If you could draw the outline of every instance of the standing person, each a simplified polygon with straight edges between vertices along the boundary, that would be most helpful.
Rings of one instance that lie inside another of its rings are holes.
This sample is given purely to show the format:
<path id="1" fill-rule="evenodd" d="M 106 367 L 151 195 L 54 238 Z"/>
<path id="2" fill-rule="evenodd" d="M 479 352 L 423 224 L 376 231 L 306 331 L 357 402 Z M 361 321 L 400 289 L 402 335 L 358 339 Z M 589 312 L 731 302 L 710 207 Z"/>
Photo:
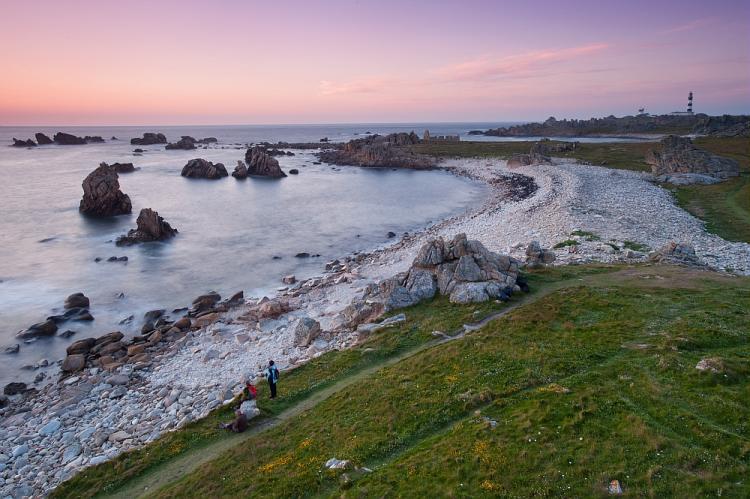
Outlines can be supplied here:
<path id="1" fill-rule="evenodd" d="M 270 360 L 264 374 L 268 381 L 271 394 L 270 398 L 273 399 L 276 397 L 276 385 L 279 378 L 279 370 L 275 365 L 273 360 Z"/>

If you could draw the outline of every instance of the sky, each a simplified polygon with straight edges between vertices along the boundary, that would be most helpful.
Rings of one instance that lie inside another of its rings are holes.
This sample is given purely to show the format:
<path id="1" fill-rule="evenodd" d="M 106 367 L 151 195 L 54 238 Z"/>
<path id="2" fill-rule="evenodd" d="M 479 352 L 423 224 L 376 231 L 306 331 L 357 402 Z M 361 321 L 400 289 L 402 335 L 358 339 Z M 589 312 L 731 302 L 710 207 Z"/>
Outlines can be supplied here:
<path id="1" fill-rule="evenodd" d="M 93 125 L 449 122 L 466 121 L 498 122 L 633 114 L 642 107 L 655 114 L 685 109 L 689 90 L 695 93 L 694 110 L 711 114 L 750 113 L 750 0 L 509 1 L 315 0 L 286 1 L 220 0 L 47 1 L 0 0 L 0 125 Z"/>

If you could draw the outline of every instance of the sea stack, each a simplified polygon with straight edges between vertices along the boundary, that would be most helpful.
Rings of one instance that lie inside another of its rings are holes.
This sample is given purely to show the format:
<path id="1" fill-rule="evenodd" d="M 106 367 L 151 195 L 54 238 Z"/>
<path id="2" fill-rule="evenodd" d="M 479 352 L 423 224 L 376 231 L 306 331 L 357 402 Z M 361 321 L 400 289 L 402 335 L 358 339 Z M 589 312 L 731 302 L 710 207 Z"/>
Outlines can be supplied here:
<path id="1" fill-rule="evenodd" d="M 79 206 L 79 212 L 95 216 L 112 216 L 132 213 L 132 207 L 130 198 L 120 190 L 118 175 L 115 169 L 105 163 L 101 163 L 99 167 L 88 175 L 82 183 L 84 193 Z"/>
<path id="2" fill-rule="evenodd" d="M 254 146 L 246 151 L 245 159 L 248 171 L 248 175 L 253 176 L 260 176 L 274 178 L 281 178 L 287 176 L 281 169 L 277 160 L 269 155 L 263 147 L 259 146 Z"/>
<path id="3" fill-rule="evenodd" d="M 119 246 L 125 246 L 145 242 L 162 241 L 174 237 L 178 231 L 170 226 L 157 212 L 149 208 L 145 208 L 141 210 L 137 219 L 137 228 L 130 230 L 127 234 L 120 237 L 115 243 Z"/>

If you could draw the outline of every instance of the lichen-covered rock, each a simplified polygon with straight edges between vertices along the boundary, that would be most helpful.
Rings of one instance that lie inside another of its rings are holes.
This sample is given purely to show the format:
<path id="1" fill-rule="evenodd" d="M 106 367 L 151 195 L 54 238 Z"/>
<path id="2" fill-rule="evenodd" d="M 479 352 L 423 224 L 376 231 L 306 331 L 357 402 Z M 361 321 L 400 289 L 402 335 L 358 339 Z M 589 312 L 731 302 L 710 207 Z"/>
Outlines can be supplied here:
<path id="1" fill-rule="evenodd" d="M 467 239 L 465 234 L 459 234 L 447 243 L 441 238 L 428 241 L 420 249 L 409 271 L 366 287 L 362 297 L 353 301 L 342 313 L 341 323 L 350 326 L 374 320 L 385 312 L 410 306 L 439 294 L 450 296 L 450 302 L 459 303 L 481 302 L 493 299 L 507 300 L 512 293 L 518 277 L 519 262 L 510 257 L 490 252 L 479 241 Z"/>
<path id="2" fill-rule="evenodd" d="M 137 228 L 129 231 L 127 235 L 124 235 L 117 239 L 116 244 L 119 246 L 125 246 L 145 242 L 162 241 L 173 237 L 179 232 L 170 226 L 157 212 L 149 208 L 145 208 L 141 210 L 137 219 Z"/>
<path id="3" fill-rule="evenodd" d="M 661 141 L 660 150 L 650 150 L 646 156 L 646 162 L 651 165 L 653 174 L 657 176 L 685 173 L 694 173 L 708 175 L 720 179 L 725 179 L 739 175 L 739 164 L 734 160 L 716 155 L 694 146 L 690 138 L 675 136 L 668 136 Z"/>
<path id="4" fill-rule="evenodd" d="M 255 146 L 246 150 L 245 161 L 247 165 L 247 171 L 249 176 L 260 176 L 274 178 L 281 178 L 287 176 L 281 169 L 277 160 L 268 154 L 264 148 L 260 146 Z"/>
<path id="5" fill-rule="evenodd" d="M 97 216 L 111 216 L 131 213 L 132 209 L 130 198 L 120 190 L 117 171 L 103 162 L 99 167 L 87 176 L 82 183 L 84 193 L 79 206 L 79 211 L 86 214 Z"/>
<path id="6" fill-rule="evenodd" d="M 225 167 L 222 163 L 216 163 L 216 164 L 201 158 L 191 159 L 183 168 L 181 175 L 188 178 L 196 178 L 217 179 L 228 176 L 228 173 Z"/>

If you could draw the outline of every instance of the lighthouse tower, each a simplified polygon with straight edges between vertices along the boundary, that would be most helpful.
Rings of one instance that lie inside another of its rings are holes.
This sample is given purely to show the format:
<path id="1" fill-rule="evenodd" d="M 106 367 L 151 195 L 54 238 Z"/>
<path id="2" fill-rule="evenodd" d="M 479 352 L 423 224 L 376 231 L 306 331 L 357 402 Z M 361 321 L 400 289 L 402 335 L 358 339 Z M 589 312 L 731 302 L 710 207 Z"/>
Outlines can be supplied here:
<path id="1" fill-rule="evenodd" d="M 688 100 L 687 113 L 689 114 L 693 114 L 693 108 L 692 110 L 693 102 L 693 92 L 691 91 L 690 90 Z"/>

